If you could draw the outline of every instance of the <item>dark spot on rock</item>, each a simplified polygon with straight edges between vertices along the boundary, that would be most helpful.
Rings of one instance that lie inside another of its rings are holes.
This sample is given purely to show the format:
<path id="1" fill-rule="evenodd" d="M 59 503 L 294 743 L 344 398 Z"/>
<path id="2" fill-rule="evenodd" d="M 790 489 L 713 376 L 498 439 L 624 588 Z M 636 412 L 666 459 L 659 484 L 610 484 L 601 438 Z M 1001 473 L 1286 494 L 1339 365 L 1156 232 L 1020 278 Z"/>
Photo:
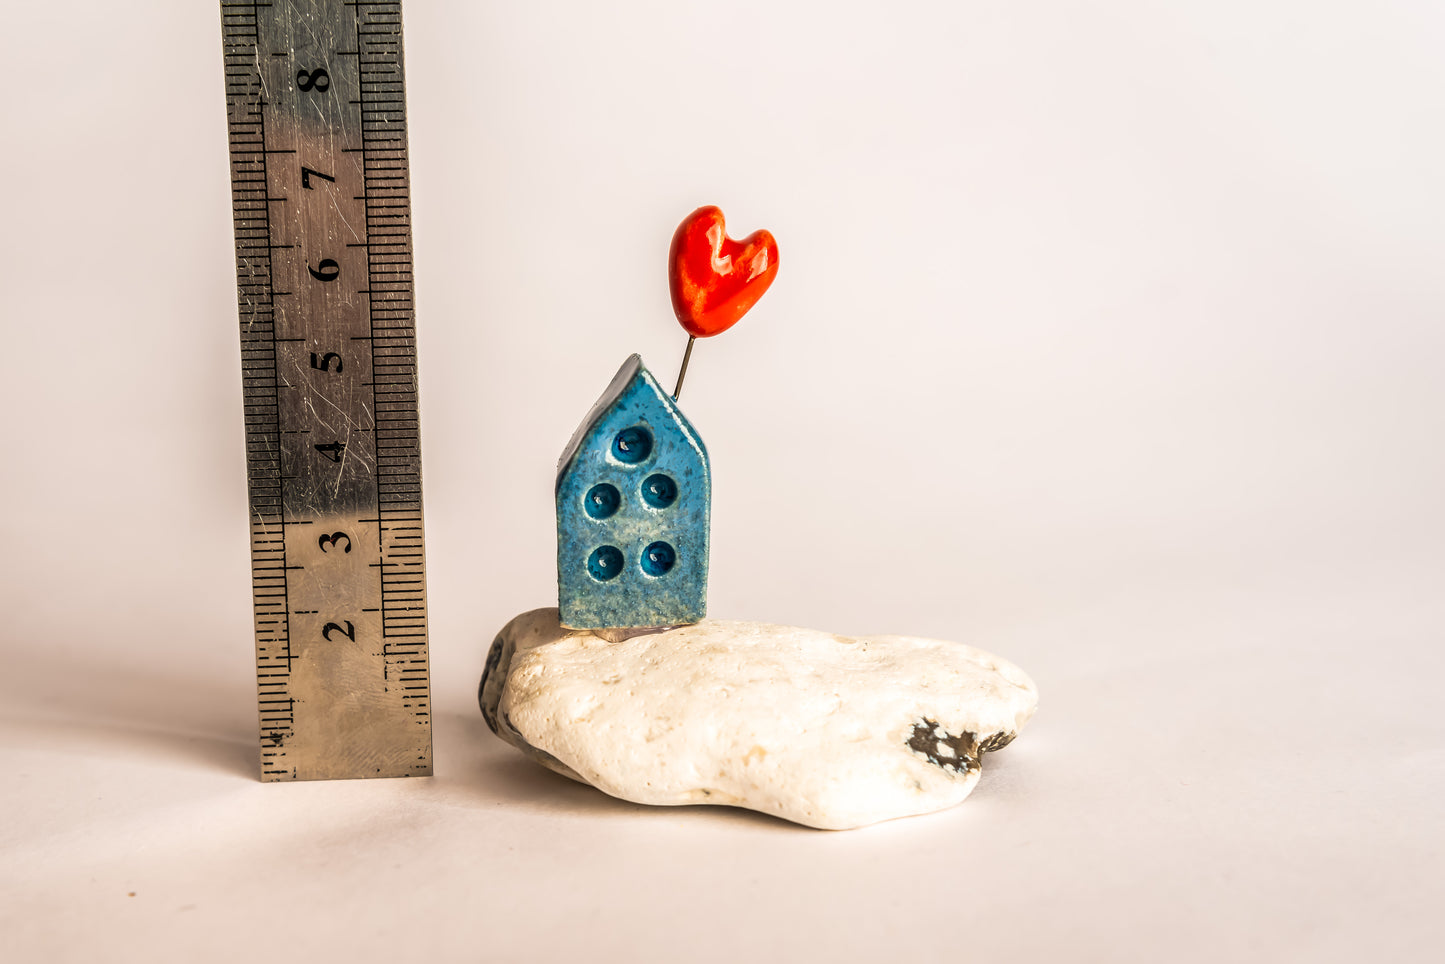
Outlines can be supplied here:
<path id="1" fill-rule="evenodd" d="M 979 754 L 1000 750 L 1010 744 L 1016 736 L 1017 732 L 999 731 L 984 739 L 979 745 Z"/>
<path id="2" fill-rule="evenodd" d="M 935 720 L 923 719 L 913 724 L 911 734 L 906 744 L 910 750 L 922 756 L 930 763 L 952 773 L 967 773 L 980 770 L 979 756 L 981 752 L 976 735 L 966 731 L 956 735 L 948 733 Z"/>

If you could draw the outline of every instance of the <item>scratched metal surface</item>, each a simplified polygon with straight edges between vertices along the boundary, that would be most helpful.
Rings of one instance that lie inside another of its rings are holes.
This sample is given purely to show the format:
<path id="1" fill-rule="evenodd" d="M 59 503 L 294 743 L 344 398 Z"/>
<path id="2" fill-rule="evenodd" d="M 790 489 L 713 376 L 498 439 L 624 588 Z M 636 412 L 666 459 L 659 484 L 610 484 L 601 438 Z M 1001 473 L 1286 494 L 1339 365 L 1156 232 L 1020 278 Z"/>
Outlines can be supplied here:
<path id="1" fill-rule="evenodd" d="M 432 770 L 423 530 L 400 2 L 278 0 L 272 3 L 221 2 L 233 196 L 251 525 L 262 780 L 429 775 Z"/>

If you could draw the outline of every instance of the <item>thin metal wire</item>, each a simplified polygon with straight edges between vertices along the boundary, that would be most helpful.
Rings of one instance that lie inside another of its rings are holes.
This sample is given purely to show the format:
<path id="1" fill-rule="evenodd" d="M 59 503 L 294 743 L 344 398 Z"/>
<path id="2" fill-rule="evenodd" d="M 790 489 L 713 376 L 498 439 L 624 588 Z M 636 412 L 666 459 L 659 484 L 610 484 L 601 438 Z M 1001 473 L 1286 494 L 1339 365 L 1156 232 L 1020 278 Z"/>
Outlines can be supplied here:
<path id="1" fill-rule="evenodd" d="M 678 400 L 685 376 L 687 371 L 690 358 L 696 336 L 690 336 L 685 352 L 673 396 L 674 401 Z"/>

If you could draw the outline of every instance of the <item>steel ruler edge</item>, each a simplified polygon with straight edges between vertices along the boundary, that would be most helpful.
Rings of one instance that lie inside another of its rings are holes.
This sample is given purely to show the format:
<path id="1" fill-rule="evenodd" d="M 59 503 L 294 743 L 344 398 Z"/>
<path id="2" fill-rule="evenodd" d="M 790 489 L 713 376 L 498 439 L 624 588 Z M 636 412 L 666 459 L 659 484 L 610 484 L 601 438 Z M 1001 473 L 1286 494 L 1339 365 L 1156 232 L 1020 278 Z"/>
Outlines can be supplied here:
<path id="1" fill-rule="evenodd" d="M 221 1 L 248 472 L 262 780 L 271 781 L 431 775 L 432 752 L 409 189 L 400 2 L 353 0 Z"/>

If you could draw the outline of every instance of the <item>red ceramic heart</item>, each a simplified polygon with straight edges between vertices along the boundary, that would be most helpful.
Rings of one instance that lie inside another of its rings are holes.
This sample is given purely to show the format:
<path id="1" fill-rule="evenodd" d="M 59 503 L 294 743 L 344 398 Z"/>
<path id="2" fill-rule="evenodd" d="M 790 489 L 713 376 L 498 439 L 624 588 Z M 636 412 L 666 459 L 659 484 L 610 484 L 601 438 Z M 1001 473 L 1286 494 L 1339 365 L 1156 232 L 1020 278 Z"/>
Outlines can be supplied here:
<path id="1" fill-rule="evenodd" d="M 698 209 L 681 223 L 673 238 L 669 258 L 670 287 L 673 306 L 679 322 L 693 337 L 710 337 L 729 329 L 752 307 L 770 286 L 778 270 L 778 246 L 770 232 L 761 229 L 738 242 L 726 236 L 723 212 L 715 206 L 705 206 Z"/>

